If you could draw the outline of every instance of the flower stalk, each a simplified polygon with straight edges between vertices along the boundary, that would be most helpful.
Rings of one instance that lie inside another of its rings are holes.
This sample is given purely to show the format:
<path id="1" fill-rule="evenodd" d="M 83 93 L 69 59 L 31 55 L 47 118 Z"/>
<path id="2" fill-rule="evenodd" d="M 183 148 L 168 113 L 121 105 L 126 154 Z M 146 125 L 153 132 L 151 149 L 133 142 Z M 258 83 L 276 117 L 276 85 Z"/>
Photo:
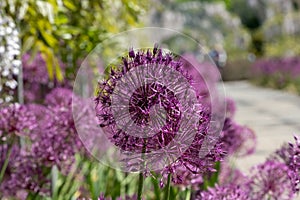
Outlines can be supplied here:
<path id="1" fill-rule="evenodd" d="M 166 187 L 165 200 L 169 200 L 170 196 L 171 184 L 170 185 L 171 180 L 171 176 L 172 176 L 170 172 L 168 175 L 167 183 Z"/>

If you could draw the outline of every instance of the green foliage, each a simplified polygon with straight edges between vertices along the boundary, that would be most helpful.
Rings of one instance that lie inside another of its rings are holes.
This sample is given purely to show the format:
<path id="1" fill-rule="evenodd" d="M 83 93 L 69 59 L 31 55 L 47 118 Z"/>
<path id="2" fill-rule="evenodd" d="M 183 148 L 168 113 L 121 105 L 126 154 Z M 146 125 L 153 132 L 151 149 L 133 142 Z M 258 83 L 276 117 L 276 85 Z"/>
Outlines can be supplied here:
<path id="1" fill-rule="evenodd" d="M 145 1 L 131 0 L 116 0 L 112 2 L 107 0 L 92 1 L 88 0 L 63 0 L 59 1 L 53 0 L 6 0 L 0 3 L 1 7 L 0 12 L 3 12 L 14 19 L 19 29 L 22 45 L 22 52 L 32 51 L 35 54 L 40 51 L 46 62 L 50 78 L 56 77 L 59 81 L 63 79 L 63 75 L 61 71 L 59 59 L 68 64 L 67 75 L 74 74 L 77 67 L 78 59 L 83 59 L 95 46 L 106 38 L 112 33 L 116 33 L 134 26 L 138 26 L 138 17 L 145 12 L 146 5 Z"/>
<path id="2" fill-rule="evenodd" d="M 263 5 L 257 7 L 253 7 L 249 5 L 248 1 L 242 0 L 231 0 L 231 2 L 229 5 L 228 9 L 239 16 L 244 26 L 251 30 L 257 29 L 258 28 L 262 25 L 264 18 L 265 12 L 264 14 L 264 10 L 260 9 L 263 8 Z"/>
<path id="3" fill-rule="evenodd" d="M 269 42 L 265 44 L 265 52 L 267 57 L 272 57 L 291 56 L 299 56 L 300 54 L 300 46 L 298 45 L 296 45 L 300 43 L 300 36 L 290 36 L 288 37 L 284 36 L 286 37 L 277 38 L 277 40 L 272 42 Z"/>

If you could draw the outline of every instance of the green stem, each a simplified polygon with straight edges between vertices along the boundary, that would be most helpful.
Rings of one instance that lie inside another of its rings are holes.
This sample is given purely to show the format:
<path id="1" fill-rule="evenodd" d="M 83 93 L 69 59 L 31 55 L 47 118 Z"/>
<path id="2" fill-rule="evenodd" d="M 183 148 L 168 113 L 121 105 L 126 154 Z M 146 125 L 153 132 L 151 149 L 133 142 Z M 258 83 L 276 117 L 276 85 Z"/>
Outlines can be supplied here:
<path id="1" fill-rule="evenodd" d="M 12 143 L 9 147 L 7 154 L 7 156 L 1 169 L 0 176 L 0 183 L 1 183 L 3 178 L 9 162 L 11 155 L 13 147 L 14 139 L 13 137 Z"/>
<path id="2" fill-rule="evenodd" d="M 170 185 L 171 179 L 171 172 L 170 174 L 169 172 L 168 177 L 166 188 L 165 200 L 169 200 L 170 195 L 171 183 Z"/>
<path id="3" fill-rule="evenodd" d="M 185 200 L 190 200 L 191 196 L 191 189 L 192 188 L 188 187 L 186 189 L 186 196 Z"/>
<path id="4" fill-rule="evenodd" d="M 129 188 L 129 186 L 127 182 L 128 174 L 129 176 L 128 172 L 125 172 L 125 181 L 126 179 L 125 186 L 125 196 L 128 192 Z"/>
<path id="5" fill-rule="evenodd" d="M 142 171 L 139 175 L 138 190 L 138 195 L 137 199 L 140 200 L 142 199 L 142 195 L 144 180 L 143 174 Z"/>
<path id="6" fill-rule="evenodd" d="M 141 200 L 142 198 L 142 194 L 144 182 L 144 179 L 143 172 L 140 172 L 139 176 L 138 189 L 138 195 L 137 200 Z M 147 139 L 144 138 L 144 142 L 142 151 L 142 155 L 141 157 L 143 161 L 143 166 L 145 165 L 144 158 L 146 150 Z"/>

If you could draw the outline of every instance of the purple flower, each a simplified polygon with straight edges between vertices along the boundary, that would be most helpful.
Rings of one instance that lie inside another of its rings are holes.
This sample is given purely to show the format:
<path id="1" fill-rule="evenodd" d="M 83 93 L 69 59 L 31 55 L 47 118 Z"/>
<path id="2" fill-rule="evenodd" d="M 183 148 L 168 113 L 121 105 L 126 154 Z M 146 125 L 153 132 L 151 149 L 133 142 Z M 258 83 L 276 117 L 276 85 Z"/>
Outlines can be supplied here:
<path id="1" fill-rule="evenodd" d="M 20 150 L 17 156 L 13 158 L 10 162 L 10 166 L 8 169 L 7 175 L 1 185 L 0 190 L 7 196 L 15 196 L 16 193 L 24 190 L 32 193 L 36 193 L 42 195 L 49 195 L 50 191 L 50 179 L 49 175 L 51 168 L 43 166 L 43 163 L 38 162 L 38 160 L 28 152 L 25 150 Z"/>
<path id="2" fill-rule="evenodd" d="M 253 131 L 250 129 L 244 126 L 239 125 L 229 118 L 228 117 L 225 121 L 224 125 L 220 139 L 222 141 L 224 150 L 225 151 L 229 154 L 233 154 L 241 156 L 252 154 L 255 150 L 256 144 L 256 137 Z"/>
<path id="3" fill-rule="evenodd" d="M 24 191 L 47 195 L 50 190 L 50 179 L 49 174 L 52 166 L 56 165 L 63 173 L 67 173 L 74 162 L 74 154 L 82 152 L 82 144 L 77 134 L 71 110 L 72 106 L 72 91 L 61 88 L 56 88 L 47 95 L 45 102 L 46 106 L 34 104 L 22 105 L 15 104 L 5 107 L 1 107 L 0 112 L 0 163 L 1 169 L 9 149 L 13 142 L 11 155 L 0 190 L 6 196 L 13 196 L 18 192 Z M 26 144 L 23 146 L 19 146 L 19 136 L 26 138 Z M 15 137 L 15 141 L 11 140 Z"/>
<path id="4" fill-rule="evenodd" d="M 55 79 L 54 80 L 50 80 L 47 70 L 46 63 L 42 57 L 40 53 L 39 53 L 33 58 L 30 57 L 33 55 L 27 54 L 26 54 L 22 57 L 23 69 L 24 88 L 24 92 L 25 102 L 30 103 L 37 102 L 41 103 L 45 96 L 52 88 L 57 87 L 69 87 L 69 83 L 67 81 L 59 82 Z M 65 70 L 65 66 L 64 64 L 60 62 L 60 67 L 61 67 L 63 74 Z"/>
<path id="5" fill-rule="evenodd" d="M 76 152 L 80 152 L 82 149 L 82 144 L 78 136 L 75 126 L 72 113 L 71 111 L 72 107 L 72 91 L 66 89 L 60 88 L 56 88 L 49 93 L 46 97 L 45 103 L 47 104 L 47 107 L 32 106 L 30 107 L 35 109 L 35 113 L 37 117 L 42 123 L 39 123 L 39 128 L 35 130 L 32 139 L 32 146 L 31 144 L 32 153 L 36 158 L 46 166 L 51 166 L 56 165 L 60 169 L 65 168 L 71 165 L 74 160 L 74 156 Z"/>
<path id="6" fill-rule="evenodd" d="M 49 77 L 47 72 L 46 63 L 42 57 L 41 54 L 35 54 L 37 55 L 33 58 L 30 58 L 33 56 L 29 54 L 24 54 L 24 57 L 23 55 L 22 60 L 24 71 L 23 73 L 24 79 L 30 83 L 33 83 L 48 84 L 49 80 Z"/>
<path id="7" fill-rule="evenodd" d="M 2 138 L 2 141 L 7 139 L 6 136 L 11 134 L 15 134 L 21 136 L 28 135 L 36 126 L 36 120 L 34 114 L 25 106 L 17 104 L 13 104 L 4 107 L 0 107 L 0 138 Z"/>
<path id="8" fill-rule="evenodd" d="M 220 186 L 229 185 L 233 185 L 233 184 L 237 185 L 241 185 L 247 183 L 245 182 L 249 182 L 249 178 L 238 169 L 233 166 L 230 166 L 230 164 L 228 160 L 225 161 L 221 163 L 221 167 L 218 179 L 218 183 Z"/>
<path id="9" fill-rule="evenodd" d="M 195 137 L 184 135 L 179 137 L 189 137 L 190 143 L 185 150 L 179 150 L 181 155 L 168 169 L 175 168 L 179 165 L 184 165 L 184 167 L 194 173 L 200 173 L 208 170 L 212 170 L 215 162 L 221 160 L 224 155 L 220 144 L 216 144 L 214 148 L 204 157 L 199 156 L 202 144 L 207 134 L 210 117 L 209 109 L 205 105 L 201 105 L 201 100 L 195 96 L 197 107 L 190 106 L 186 109 L 183 104 L 177 97 L 173 91 L 160 82 L 165 80 L 160 80 L 151 82 L 147 82 L 148 78 L 152 80 L 154 76 L 162 72 L 166 74 L 162 77 L 169 81 L 164 83 L 178 88 L 183 87 L 179 83 L 186 82 L 193 90 L 193 78 L 182 68 L 183 64 L 183 59 L 174 57 L 171 53 L 163 53 L 163 51 L 155 46 L 153 50 L 139 51 L 135 52 L 131 49 L 128 56 L 122 58 L 123 63 L 111 68 L 107 79 L 99 84 L 97 97 L 95 99 L 97 116 L 99 120 L 99 124 L 105 131 L 112 143 L 124 152 L 139 153 L 150 153 L 164 148 L 173 141 L 181 128 L 189 122 L 182 123 L 182 118 L 185 113 L 191 114 L 197 120 L 188 128 L 194 132 Z M 126 110 L 121 107 L 114 112 L 114 108 L 119 105 L 129 105 Z M 147 126 L 151 124 L 155 127 L 148 131 Z M 143 71 L 143 66 L 149 67 L 147 72 Z M 141 70 L 140 73 L 133 74 L 133 70 Z M 131 95 L 127 103 L 125 100 L 128 95 Z M 131 91 L 132 86 L 136 86 L 135 90 Z M 177 75 L 170 78 L 173 72 Z M 161 127 L 161 121 L 166 123 Z M 179 141 L 182 145 L 186 141 Z M 118 90 L 119 84 L 123 86 Z M 141 78 L 144 74 L 146 78 Z M 118 100 L 117 106 L 115 98 Z M 131 121 L 126 121 L 128 117 Z M 193 93 L 197 94 L 197 90 Z"/>
<path id="10" fill-rule="evenodd" d="M 32 156 L 31 151 L 29 146 L 19 147 L 19 137 L 23 137 L 26 141 L 30 142 L 30 138 L 34 137 L 34 133 L 38 130 L 40 130 L 37 122 L 37 118 L 33 109 L 30 106 L 13 104 L 12 105 L 5 107 L 0 110 L 0 149 L 1 155 L 0 159 L 1 169 L 5 159 L 7 159 L 9 149 L 12 148 L 12 152 L 9 158 L 3 181 L 1 184 L 0 191 L 6 196 L 15 196 L 19 191 L 25 190 L 38 191 L 42 193 L 46 191 L 41 188 L 44 184 L 43 180 L 47 179 L 43 171 L 42 163 L 37 162 L 36 158 Z"/>
<path id="11" fill-rule="evenodd" d="M 254 199 L 250 198 L 249 193 L 250 189 L 245 185 L 240 185 L 231 184 L 224 186 L 220 186 L 216 185 L 214 188 L 210 188 L 206 191 L 202 192 L 200 192 L 196 195 L 195 200 L 252 200 Z"/>
<path id="12" fill-rule="evenodd" d="M 202 103 L 206 103 L 209 106 L 212 100 L 210 96 L 213 91 L 211 90 L 215 90 L 215 85 L 218 81 L 220 77 L 220 74 L 217 68 L 212 64 L 208 62 L 199 62 L 199 60 L 192 54 L 184 54 L 181 59 L 183 64 L 183 69 L 186 70 L 191 78 L 191 84 L 195 89 L 196 93 L 199 97 Z"/>
<path id="13" fill-rule="evenodd" d="M 300 75 L 300 59 L 296 57 L 289 57 L 285 58 L 275 58 L 259 60 L 253 65 L 252 70 L 254 74 L 260 78 L 261 78 L 274 81 L 272 83 L 276 85 L 277 87 L 282 88 L 286 86 L 289 81 L 293 81 L 298 79 Z"/>
<path id="14" fill-rule="evenodd" d="M 233 118 L 235 114 L 236 110 L 236 108 L 235 101 L 233 99 L 229 98 L 227 98 L 226 101 L 226 116 L 229 118 Z"/>
<path id="15" fill-rule="evenodd" d="M 125 198 L 119 197 L 116 198 L 116 200 L 137 200 L 137 196 L 135 195 L 131 195 L 133 196 L 126 195 Z M 98 198 L 98 200 L 112 200 L 112 198 L 106 197 L 105 198 L 104 194 L 101 194 Z M 91 198 L 79 198 L 76 200 L 91 200 Z"/>
<path id="16" fill-rule="evenodd" d="M 285 164 L 278 162 L 269 160 L 264 163 L 254 167 L 252 170 L 253 175 L 250 177 L 252 181 L 251 184 L 252 189 L 251 194 L 252 192 L 253 199 L 276 199 L 289 200 L 294 198 L 295 196 L 293 189 L 294 186 L 289 176 L 292 171 Z"/>
<path id="17" fill-rule="evenodd" d="M 294 136 L 295 142 L 295 144 L 291 143 L 283 145 L 280 149 L 275 152 L 275 154 L 270 157 L 270 160 L 276 160 L 283 163 L 288 166 L 288 167 L 291 171 L 289 175 L 291 180 L 293 183 L 293 189 L 295 193 L 299 193 L 300 173 L 300 143 L 298 137 Z"/>
<path id="18" fill-rule="evenodd" d="M 44 103 L 48 106 L 65 106 L 70 107 L 72 103 L 72 97 L 73 93 L 71 89 L 57 87 L 52 90 L 51 91 L 45 98 L 45 102 Z"/>

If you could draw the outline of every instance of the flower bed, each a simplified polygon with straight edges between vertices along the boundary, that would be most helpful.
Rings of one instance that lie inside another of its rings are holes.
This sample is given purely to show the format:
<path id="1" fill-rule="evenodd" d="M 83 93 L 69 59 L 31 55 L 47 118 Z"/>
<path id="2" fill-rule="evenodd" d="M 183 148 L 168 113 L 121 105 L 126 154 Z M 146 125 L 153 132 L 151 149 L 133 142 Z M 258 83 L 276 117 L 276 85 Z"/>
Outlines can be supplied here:
<path id="1" fill-rule="evenodd" d="M 12 104 L 0 107 L 0 198 L 17 199 L 117 199 L 168 199 L 223 200 L 293 199 L 298 192 L 300 174 L 299 155 L 299 140 L 296 136 L 294 144 L 285 145 L 273 154 L 263 163 L 252 168 L 250 174 L 246 175 L 232 166 L 228 159 L 232 157 L 241 157 L 254 153 L 256 141 L 254 132 L 250 129 L 235 122 L 234 116 L 236 108 L 233 99 L 227 99 L 225 105 L 227 109 L 220 133 L 211 150 L 203 157 L 199 156 L 205 138 L 209 133 L 209 122 L 212 115 L 212 104 L 207 86 L 189 64 L 198 65 L 205 72 L 209 64 L 200 63 L 191 55 L 180 58 L 164 53 L 156 46 L 146 51 L 136 51 L 132 50 L 120 61 L 119 65 L 111 69 L 106 79 L 99 83 L 98 93 L 95 98 L 97 116 L 99 120 L 97 124 L 86 124 L 89 131 L 98 134 L 96 127 L 101 127 L 107 130 L 107 136 L 110 142 L 120 149 L 121 153 L 133 153 L 140 156 L 133 161 L 146 160 L 143 154 L 163 148 L 176 136 L 182 115 L 183 105 L 172 92 L 159 84 L 147 84 L 137 89 L 130 98 L 129 110 L 132 117 L 139 125 L 144 126 L 149 122 L 150 110 L 155 104 L 162 105 L 166 111 L 166 124 L 160 132 L 145 139 L 139 138 L 131 133 L 130 129 L 118 130 L 114 116 L 111 97 L 118 86 L 118 82 L 131 70 L 152 64 L 161 70 L 168 66 L 177 73 L 183 75 L 189 83 L 194 86 L 197 94 L 197 101 L 201 102 L 201 106 L 187 108 L 188 110 L 197 109 L 195 115 L 197 120 L 194 138 L 189 146 L 175 160 L 159 169 L 143 168 L 139 174 L 119 171 L 111 168 L 100 163 L 91 157 L 90 152 L 86 151 L 78 135 L 78 131 L 72 115 L 72 99 L 81 105 L 82 116 L 89 116 L 85 105 L 81 104 L 81 98 L 74 95 L 68 84 L 59 83 L 47 84 L 49 78 L 34 79 L 34 84 L 27 84 L 32 77 L 25 75 L 25 95 L 34 90 L 30 87 L 38 88 L 32 95 L 28 95 L 24 105 Z M 208 82 L 217 82 L 218 78 L 213 71 L 207 71 Z M 124 163 L 125 169 L 131 169 L 135 165 L 125 156 Z M 130 87 L 121 89 L 122 94 L 129 92 Z M 36 62 L 44 64 L 39 59 L 33 61 L 32 66 L 37 66 Z M 33 68 L 24 66 L 24 74 Z M 37 93 L 43 85 L 45 93 Z"/>
<path id="2" fill-rule="evenodd" d="M 291 57 L 289 58 L 279 58 L 265 59 L 259 60 L 252 66 L 253 78 L 254 82 L 260 85 L 265 86 L 271 87 L 273 88 L 286 90 L 300 94 L 300 58 L 296 57 Z"/>

